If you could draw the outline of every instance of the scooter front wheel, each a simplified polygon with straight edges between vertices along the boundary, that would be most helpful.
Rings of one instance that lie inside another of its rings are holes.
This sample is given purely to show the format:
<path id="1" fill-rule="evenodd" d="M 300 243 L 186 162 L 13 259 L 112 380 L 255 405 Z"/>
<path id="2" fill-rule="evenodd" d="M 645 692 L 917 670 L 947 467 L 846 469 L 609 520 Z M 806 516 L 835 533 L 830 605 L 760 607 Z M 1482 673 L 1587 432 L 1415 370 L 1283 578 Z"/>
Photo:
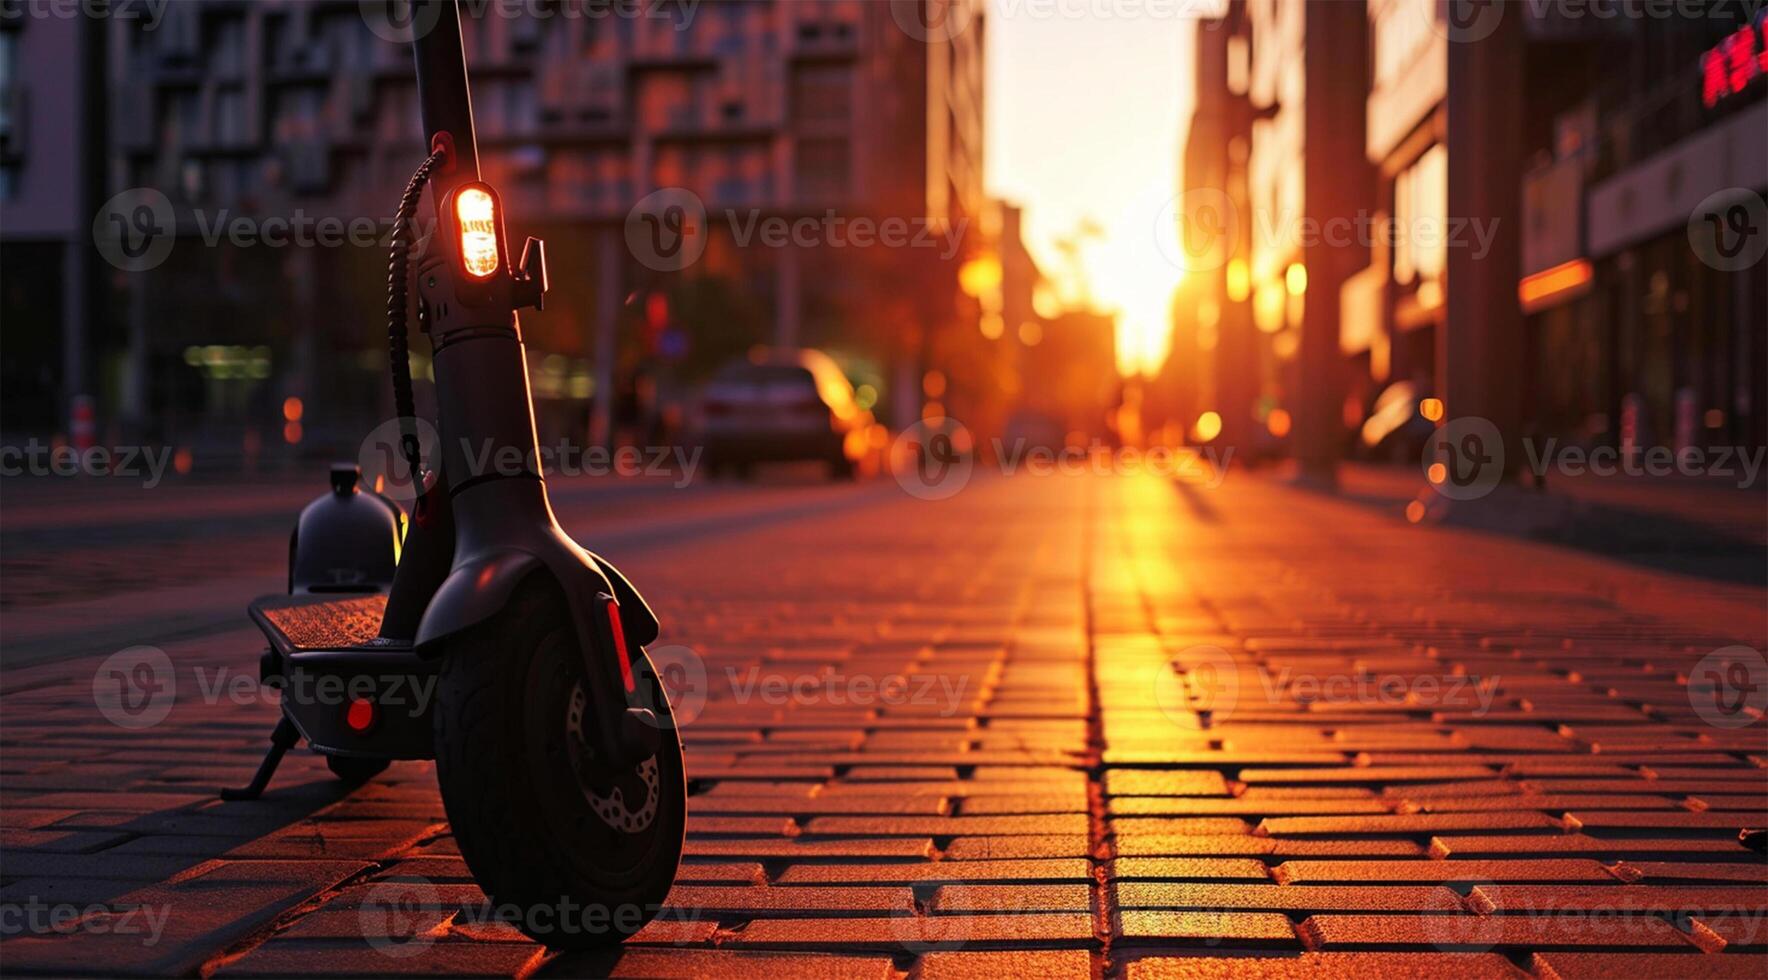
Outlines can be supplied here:
<path id="1" fill-rule="evenodd" d="M 565 598 L 549 580 L 531 578 L 498 616 L 448 643 L 437 692 L 435 743 L 441 796 L 461 855 L 490 900 L 495 914 L 548 947 L 588 950 L 618 943 L 641 929 L 661 908 L 679 864 L 685 826 L 686 789 L 681 750 L 669 705 L 648 659 L 639 652 L 631 666 L 662 729 L 656 755 L 618 770 L 596 758 L 593 711 L 625 709 L 626 705 L 594 706 Z"/>

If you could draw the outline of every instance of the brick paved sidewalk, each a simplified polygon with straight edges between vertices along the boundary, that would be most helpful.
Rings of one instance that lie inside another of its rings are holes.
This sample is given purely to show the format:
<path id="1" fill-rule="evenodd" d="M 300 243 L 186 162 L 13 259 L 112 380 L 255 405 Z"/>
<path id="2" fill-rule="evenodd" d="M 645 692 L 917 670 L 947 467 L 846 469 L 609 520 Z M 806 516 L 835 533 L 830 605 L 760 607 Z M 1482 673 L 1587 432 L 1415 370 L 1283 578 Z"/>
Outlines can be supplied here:
<path id="1" fill-rule="evenodd" d="M 179 701 L 161 725 L 135 732 L 110 725 L 93 705 L 93 660 L 13 674 L 0 708 L 0 963 L 6 973 L 234 975 L 442 973 L 655 976 L 1543 976 L 1762 976 L 1768 964 L 1768 858 L 1739 843 L 1739 831 L 1768 829 L 1768 736 L 1759 717 L 1724 710 L 1752 694 L 1700 662 L 1716 648 L 1768 648 L 1768 597 L 1501 538 L 1409 525 L 1395 516 L 1242 477 L 1211 493 L 1151 479 L 982 479 L 948 502 L 901 499 L 619 558 L 658 605 L 686 681 L 678 698 L 692 784 L 687 861 L 661 920 L 615 954 L 555 956 L 474 912 L 482 898 L 452 848 L 429 766 L 404 763 L 347 796 L 313 756 L 292 755 L 265 801 L 221 804 L 212 793 L 249 775 L 275 713 L 269 704 L 202 697 L 222 669 L 254 675 L 254 632 L 163 644 L 178 668 Z"/>

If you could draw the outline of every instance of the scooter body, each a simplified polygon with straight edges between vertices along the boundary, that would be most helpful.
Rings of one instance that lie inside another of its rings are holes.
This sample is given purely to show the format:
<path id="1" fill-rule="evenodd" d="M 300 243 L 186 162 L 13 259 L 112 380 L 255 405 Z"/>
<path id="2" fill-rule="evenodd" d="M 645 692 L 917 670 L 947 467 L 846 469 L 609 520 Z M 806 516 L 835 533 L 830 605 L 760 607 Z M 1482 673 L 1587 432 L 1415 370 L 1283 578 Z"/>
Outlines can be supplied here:
<path id="1" fill-rule="evenodd" d="M 304 737 L 346 779 L 365 779 L 394 759 L 437 758 L 442 795 L 464 858 L 493 898 L 523 908 L 546 903 L 651 905 L 629 930 L 588 935 L 530 935 L 554 945 L 584 949 L 622 938 L 655 913 L 678 862 L 685 816 L 685 781 L 666 699 L 642 649 L 659 635 L 658 621 L 635 587 L 610 564 L 577 545 L 559 526 L 546 494 L 517 309 L 543 306 L 546 284 L 544 245 L 532 238 L 512 262 L 496 191 L 480 180 L 456 0 L 414 0 L 440 9 L 414 13 L 414 21 L 436 24 L 413 42 L 429 157 L 407 189 L 401 219 L 429 182 L 436 220 L 426 253 L 416 261 L 418 320 L 431 341 L 440 450 L 423 473 L 414 438 L 405 443 L 414 487 L 423 487 L 404 535 L 404 514 L 388 502 L 355 487 L 355 474 L 334 467 L 333 495 L 310 506 L 291 545 L 290 594 L 259 599 L 249 611 L 270 642 L 259 669 L 265 681 L 283 687 L 282 713 L 268 756 L 251 786 L 222 794 L 236 800 L 261 794 L 283 753 Z M 406 257 L 394 245 L 389 304 L 396 400 L 410 401 L 403 351 Z M 389 519 L 397 565 L 386 576 Z M 311 568 L 344 568 L 328 584 Z"/>

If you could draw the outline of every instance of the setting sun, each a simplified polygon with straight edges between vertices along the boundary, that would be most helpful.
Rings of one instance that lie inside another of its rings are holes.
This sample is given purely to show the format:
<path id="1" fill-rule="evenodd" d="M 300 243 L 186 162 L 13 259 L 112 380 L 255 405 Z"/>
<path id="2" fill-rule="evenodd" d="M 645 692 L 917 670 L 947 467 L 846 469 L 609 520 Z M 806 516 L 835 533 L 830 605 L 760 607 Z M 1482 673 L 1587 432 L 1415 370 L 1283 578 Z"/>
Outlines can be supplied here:
<path id="1" fill-rule="evenodd" d="M 1191 98 L 1191 76 L 1180 69 L 1194 26 L 1190 17 L 1145 15 L 1086 19 L 1040 17 L 1006 2 L 990 6 L 988 187 L 993 196 L 1027 202 L 1025 242 L 1065 303 L 1115 312 L 1118 369 L 1125 374 L 1158 372 L 1170 347 L 1171 303 L 1183 276 L 1171 205 L 1177 193 L 1182 119 Z M 1097 234 L 1076 233 L 1085 221 L 1097 227 Z"/>

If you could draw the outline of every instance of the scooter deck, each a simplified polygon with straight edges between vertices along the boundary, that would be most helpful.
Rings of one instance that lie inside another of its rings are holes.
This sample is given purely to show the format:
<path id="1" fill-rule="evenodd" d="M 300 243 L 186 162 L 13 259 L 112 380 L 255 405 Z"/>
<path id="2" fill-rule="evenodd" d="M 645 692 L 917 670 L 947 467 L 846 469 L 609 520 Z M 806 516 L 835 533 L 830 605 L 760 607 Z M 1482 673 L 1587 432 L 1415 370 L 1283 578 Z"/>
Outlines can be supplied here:
<path id="1" fill-rule="evenodd" d="M 267 669 L 286 685 L 281 701 L 284 714 L 316 749 L 326 753 L 379 758 L 415 759 L 433 757 L 429 695 L 440 665 L 436 659 L 419 658 L 409 643 L 378 638 L 386 595 L 270 595 L 252 602 L 249 612 L 272 646 Z M 376 705 L 369 724 L 352 725 L 349 712 L 352 703 L 364 699 Z"/>
<path id="2" fill-rule="evenodd" d="M 337 595 L 269 595 L 252 602 L 248 612 L 279 655 L 312 665 L 331 660 L 346 661 L 364 670 L 376 667 L 411 667 L 416 660 L 409 643 L 382 639 L 378 635 L 387 599 L 385 594 L 338 596 Z"/>

